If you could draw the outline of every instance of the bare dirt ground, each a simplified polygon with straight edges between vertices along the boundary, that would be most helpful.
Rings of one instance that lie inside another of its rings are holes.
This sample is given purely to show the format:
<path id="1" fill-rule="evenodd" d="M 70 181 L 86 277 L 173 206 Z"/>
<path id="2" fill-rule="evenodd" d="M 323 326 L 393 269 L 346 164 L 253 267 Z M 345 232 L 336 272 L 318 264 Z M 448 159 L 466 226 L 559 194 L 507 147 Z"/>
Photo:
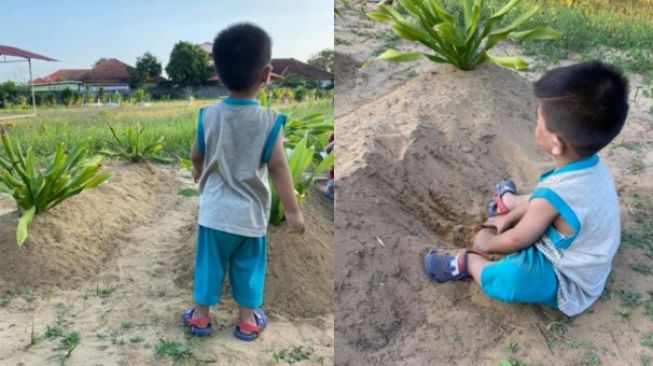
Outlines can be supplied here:
<path id="1" fill-rule="evenodd" d="M 412 365 L 497 365 L 504 359 L 520 365 L 646 365 L 653 356 L 650 339 L 653 322 L 652 284 L 653 226 L 649 220 L 653 199 L 653 156 L 651 99 L 642 94 L 641 76 L 631 75 L 631 113 L 622 134 L 600 154 L 611 168 L 620 196 L 624 232 L 622 245 L 613 263 L 613 271 L 604 296 L 584 314 L 570 319 L 537 306 L 504 304 L 490 299 L 473 283 L 436 284 L 429 281 L 421 269 L 424 252 L 433 247 L 453 251 L 469 244 L 483 217 L 493 184 L 506 174 L 515 179 L 521 192 L 528 193 L 541 173 L 552 167 L 552 160 L 538 150 L 533 139 L 535 104 L 529 80 L 539 77 L 537 73 L 519 73 L 488 65 L 467 73 L 424 61 L 413 64 L 372 63 L 365 69 L 359 68 L 369 57 L 390 44 L 402 50 L 416 47 L 393 39 L 384 27 L 363 17 L 370 1 L 350 1 L 349 8 L 336 3 L 342 16 L 336 18 L 336 127 L 339 132 L 337 207 L 335 240 L 336 361 L 337 365 L 389 364 Z M 515 45 L 504 45 L 495 53 L 520 54 Z"/>
<path id="2" fill-rule="evenodd" d="M 270 228 L 268 272 L 265 306 L 271 320 L 261 338 L 252 344 L 239 341 L 232 336 L 237 311 L 228 289 L 221 304 L 213 310 L 215 334 L 205 339 L 196 339 L 187 335 L 179 324 L 180 311 L 191 304 L 197 205 L 197 199 L 178 195 L 178 189 L 191 186 L 186 172 L 154 166 L 118 164 L 108 167 L 117 174 L 107 184 L 77 196 L 35 219 L 25 246 L 18 248 L 15 243 L 15 225 L 17 217 L 13 200 L 5 196 L 0 198 L 0 365 L 38 365 L 57 364 L 61 337 L 52 340 L 42 339 L 30 346 L 30 333 L 41 336 L 50 328 L 58 327 L 66 332 L 78 331 L 82 339 L 65 365 L 175 365 L 174 357 L 156 355 L 156 347 L 160 339 L 178 342 L 192 353 L 191 357 L 179 360 L 179 364 L 257 365 L 275 364 L 274 354 L 301 346 L 300 352 L 308 359 L 301 364 L 333 364 L 333 205 L 315 189 L 302 205 L 307 222 L 307 233 L 301 237 L 288 235 L 285 226 Z"/>

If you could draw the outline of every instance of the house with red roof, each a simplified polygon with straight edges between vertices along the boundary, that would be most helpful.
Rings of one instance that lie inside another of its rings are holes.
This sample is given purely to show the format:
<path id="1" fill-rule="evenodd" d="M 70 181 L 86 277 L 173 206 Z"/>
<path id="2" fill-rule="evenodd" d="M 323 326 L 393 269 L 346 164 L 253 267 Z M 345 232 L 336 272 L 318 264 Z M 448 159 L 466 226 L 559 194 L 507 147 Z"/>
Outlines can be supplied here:
<path id="1" fill-rule="evenodd" d="M 126 92 L 130 92 L 129 82 L 134 68 L 114 58 L 109 58 L 97 64 L 91 69 L 62 69 L 44 77 L 38 78 L 33 80 L 34 92 L 47 91 L 60 91 L 66 88 L 77 91 L 81 91 L 87 89 L 92 92 L 97 92 L 101 88 L 106 92 L 115 91 Z M 146 83 L 157 83 L 166 80 L 159 76 L 153 80 L 146 80 Z"/>
<path id="2" fill-rule="evenodd" d="M 275 58 L 271 60 L 272 68 L 272 80 L 278 80 L 289 75 L 293 75 L 298 78 L 305 81 L 320 81 L 323 86 L 325 86 L 333 84 L 334 78 L 333 74 L 321 69 L 293 58 Z M 212 52 L 213 44 L 210 42 L 205 42 L 199 46 L 212 57 Z M 215 81 L 219 80 L 218 75 L 214 75 L 208 80 Z"/>

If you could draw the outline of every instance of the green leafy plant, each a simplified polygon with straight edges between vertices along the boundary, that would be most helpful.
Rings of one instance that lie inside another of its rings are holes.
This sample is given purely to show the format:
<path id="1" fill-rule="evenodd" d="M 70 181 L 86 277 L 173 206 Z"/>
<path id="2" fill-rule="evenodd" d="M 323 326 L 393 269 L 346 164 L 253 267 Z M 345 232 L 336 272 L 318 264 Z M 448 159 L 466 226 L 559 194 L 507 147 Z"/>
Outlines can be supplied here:
<path id="1" fill-rule="evenodd" d="M 312 168 L 311 172 L 306 172 L 314 161 L 315 147 L 308 145 L 309 136 L 305 136 L 292 150 L 286 150 L 287 157 L 295 190 L 296 197 L 299 203 L 305 196 L 307 191 L 315 179 L 315 177 L 330 168 L 334 166 L 334 153 L 333 151 Z M 282 221 L 284 217 L 284 209 L 276 189 L 272 189 L 271 211 L 270 222 L 274 225 L 279 225 Z M 274 188 L 272 181 L 270 185 Z"/>
<path id="2" fill-rule="evenodd" d="M 490 55 L 488 51 L 498 43 L 508 38 L 516 40 L 545 40 L 558 39 L 561 34 L 552 29 L 543 27 L 520 31 L 515 30 L 538 11 L 538 6 L 531 7 L 509 24 L 499 28 L 500 21 L 522 0 L 511 0 L 503 7 L 488 17 L 482 15 L 483 0 L 461 0 L 462 10 L 458 16 L 446 10 L 440 0 L 399 0 L 399 4 L 407 14 L 407 18 L 390 6 L 382 5 L 367 14 L 372 20 L 389 23 L 393 31 L 400 37 L 408 41 L 419 42 L 430 49 L 433 53 L 411 52 L 401 52 L 394 49 L 388 49 L 376 58 L 396 62 L 412 62 L 425 57 L 437 63 L 449 63 L 461 70 L 470 70 L 487 61 L 508 68 L 523 69 L 528 66 L 527 62 L 519 57 Z"/>
<path id="3" fill-rule="evenodd" d="M 90 158 L 85 157 L 88 150 L 86 142 L 79 143 L 71 153 L 67 153 L 63 143 L 59 143 L 46 168 L 40 170 L 36 165 L 36 155 L 30 146 L 24 154 L 20 142 L 10 140 L 9 136 L 3 130 L 0 131 L 3 148 L 8 160 L 0 158 L 0 181 L 14 198 L 17 203 L 21 216 L 18 222 L 16 233 L 17 244 L 22 245 L 28 237 L 27 230 L 35 215 L 47 211 L 69 198 L 80 193 L 84 190 L 94 188 L 106 181 L 113 175 L 109 172 L 99 172 L 101 165 L 101 155 Z"/>
<path id="4" fill-rule="evenodd" d="M 164 157 L 159 154 L 163 148 L 164 136 L 160 137 L 153 142 L 145 143 L 143 137 L 144 128 L 138 122 L 135 128 L 131 126 L 126 127 L 123 138 L 119 137 L 115 129 L 111 125 L 109 128 L 117 144 L 117 151 L 106 149 L 101 152 L 108 156 L 121 158 L 134 163 L 150 160 L 165 163 L 169 163 L 174 160 Z"/>

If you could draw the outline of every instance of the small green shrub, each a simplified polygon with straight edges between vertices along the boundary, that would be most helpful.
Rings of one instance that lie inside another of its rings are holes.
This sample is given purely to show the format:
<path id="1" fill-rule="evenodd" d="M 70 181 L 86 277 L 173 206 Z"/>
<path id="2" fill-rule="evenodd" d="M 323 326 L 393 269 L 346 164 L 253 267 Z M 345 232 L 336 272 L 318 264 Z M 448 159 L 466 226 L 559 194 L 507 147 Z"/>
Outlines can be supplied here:
<path id="1" fill-rule="evenodd" d="M 307 90 L 305 87 L 301 87 L 301 86 L 294 89 L 294 99 L 296 102 L 300 102 L 304 100 L 306 98 L 307 94 Z"/>
<path id="2" fill-rule="evenodd" d="M 31 146 L 24 155 L 20 142 L 11 140 L 4 130 L 0 130 L 2 144 L 8 160 L 0 158 L 0 181 L 14 198 L 17 203 L 21 213 L 16 232 L 17 244 L 22 245 L 27 238 L 27 230 L 34 216 L 52 208 L 69 198 L 80 193 L 84 190 L 94 188 L 107 180 L 113 175 L 109 172 L 99 172 L 101 156 L 86 158 L 88 148 L 85 142 L 79 143 L 70 154 L 66 150 L 63 143 L 59 143 L 47 166 L 44 170 L 37 167 L 35 162 L 36 156 Z"/>
<path id="3" fill-rule="evenodd" d="M 44 95 L 42 99 L 42 104 L 49 107 L 55 106 L 57 102 L 56 100 L 56 96 L 52 93 L 48 93 Z"/>
<path id="4" fill-rule="evenodd" d="M 146 101 L 149 97 L 149 96 L 145 89 L 143 88 L 139 88 L 133 93 L 132 93 L 130 97 L 132 101 L 133 102 L 137 103 Z"/>
<path id="5" fill-rule="evenodd" d="M 109 157 L 118 157 L 134 163 L 150 160 L 165 163 L 169 163 L 173 160 L 159 155 L 163 148 L 164 137 L 162 136 L 153 142 L 148 143 L 144 142 L 142 137 L 144 129 L 138 122 L 135 128 L 131 126 L 126 127 L 124 134 L 124 138 L 120 138 L 113 127 L 109 126 L 111 132 L 117 144 L 117 151 L 106 149 L 101 152 Z"/>
<path id="6" fill-rule="evenodd" d="M 520 0 L 511 0 L 502 8 L 488 17 L 482 15 L 483 0 L 461 0 L 462 12 L 457 16 L 448 12 L 439 0 L 399 0 L 399 4 L 407 16 L 387 5 L 379 5 L 377 9 L 367 14 L 372 20 L 389 23 L 393 31 L 401 38 L 409 41 L 418 42 L 429 48 L 433 53 L 411 52 L 401 52 L 391 48 L 379 55 L 378 59 L 396 62 L 412 62 L 425 57 L 437 63 L 449 63 L 461 70 L 470 70 L 487 61 L 507 68 L 524 69 L 529 64 L 521 58 L 510 56 L 495 56 L 488 53 L 495 45 L 507 38 L 518 40 L 543 40 L 558 39 L 561 34 L 550 28 L 537 28 L 521 31 L 515 30 L 538 11 L 538 6 L 533 6 L 505 27 L 497 28 L 500 22 Z"/>
<path id="7" fill-rule="evenodd" d="M 73 104 L 74 98 L 74 93 L 71 89 L 67 88 L 65 88 L 62 93 L 61 95 L 62 103 L 67 106 L 71 106 Z"/>
<path id="8" fill-rule="evenodd" d="M 300 141 L 292 150 L 287 150 L 287 157 L 293 183 L 297 200 L 299 203 L 305 196 L 307 191 L 314 181 L 316 176 L 326 171 L 334 165 L 334 153 L 333 151 L 320 162 L 309 172 L 305 173 L 312 164 L 314 155 L 316 151 L 314 147 L 308 145 L 308 136 Z M 269 182 L 272 188 L 270 223 L 274 225 L 280 225 L 284 217 L 284 208 L 281 203 L 280 198 L 272 182 Z"/>
<path id="9" fill-rule="evenodd" d="M 28 107 L 28 99 L 26 96 L 22 95 L 18 97 L 16 103 L 19 108 L 23 109 L 27 109 Z"/>

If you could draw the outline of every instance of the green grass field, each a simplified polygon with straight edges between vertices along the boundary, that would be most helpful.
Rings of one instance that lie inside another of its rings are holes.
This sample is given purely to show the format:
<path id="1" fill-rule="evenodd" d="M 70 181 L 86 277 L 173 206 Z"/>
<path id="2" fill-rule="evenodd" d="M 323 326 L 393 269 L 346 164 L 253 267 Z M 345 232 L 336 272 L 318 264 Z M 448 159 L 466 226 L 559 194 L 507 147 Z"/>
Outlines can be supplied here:
<path id="1" fill-rule="evenodd" d="M 613 63 L 629 72 L 642 74 L 648 82 L 653 81 L 653 2 L 646 0 L 597 1 L 553 0 L 523 0 L 505 21 L 507 25 L 526 8 L 536 4 L 541 8 L 522 28 L 526 29 L 536 26 L 549 26 L 563 33 L 562 39 L 555 41 L 542 41 L 524 42 L 520 44 L 526 54 L 536 56 L 548 62 L 556 63 L 561 60 L 577 57 L 583 60 L 596 59 Z M 485 0 L 488 10 L 494 12 L 505 4 L 507 0 Z"/>
<path id="2" fill-rule="evenodd" d="M 110 124 L 120 133 L 128 126 L 134 126 L 138 123 L 144 127 L 143 137 L 146 142 L 155 140 L 161 136 L 165 137 L 163 156 L 173 158 L 187 158 L 194 135 L 196 121 L 199 108 L 213 103 L 213 100 L 197 100 L 190 104 L 185 101 L 156 102 L 145 108 L 126 104 L 118 108 L 67 108 L 63 107 L 47 109 L 39 108 L 37 117 L 0 122 L 1 126 L 12 136 L 20 141 L 24 149 L 31 146 L 41 160 L 52 154 L 57 143 L 62 142 L 71 147 L 79 141 L 88 140 L 90 153 L 94 154 L 106 148 L 113 149 L 115 144 L 109 129 Z M 310 102 L 273 106 L 274 109 L 298 116 L 319 112 L 324 114 L 326 121 L 333 123 L 333 109 L 331 100 L 320 100 Z"/>

